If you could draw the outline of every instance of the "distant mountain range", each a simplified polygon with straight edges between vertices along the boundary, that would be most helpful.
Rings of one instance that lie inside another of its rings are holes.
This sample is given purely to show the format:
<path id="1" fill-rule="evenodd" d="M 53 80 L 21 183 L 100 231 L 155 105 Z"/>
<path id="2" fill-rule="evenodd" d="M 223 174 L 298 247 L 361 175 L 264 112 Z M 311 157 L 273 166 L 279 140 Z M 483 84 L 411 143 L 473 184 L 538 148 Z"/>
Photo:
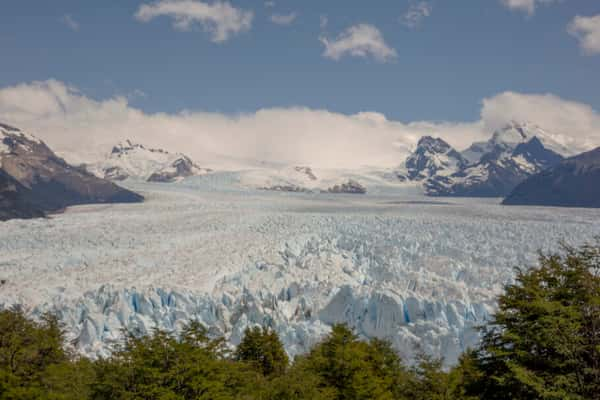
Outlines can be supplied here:
<path id="1" fill-rule="evenodd" d="M 426 136 L 419 140 L 415 149 L 397 170 L 368 170 L 362 171 L 314 170 L 308 166 L 278 167 L 250 170 L 240 174 L 240 184 L 253 188 L 272 191 L 365 194 L 373 185 L 382 186 L 404 182 L 422 186 L 427 196 L 489 197 L 506 197 L 504 204 L 581 206 L 586 207 L 600 207 L 600 149 L 571 158 L 575 151 L 564 144 L 570 142 L 560 135 L 552 134 L 533 124 L 512 122 L 493 133 L 488 141 L 475 143 L 461 153 L 442 139 Z M 214 171 L 199 166 L 186 155 L 148 147 L 128 140 L 118 144 L 101 161 L 75 167 L 57 156 L 41 141 L 17 128 L 0 123 L 0 219 L 39 217 L 71 205 L 93 203 L 128 202 L 142 201 L 142 197 L 111 182 L 133 179 L 155 182 L 175 182 L 188 177 L 208 174 Z"/>
<path id="2" fill-rule="evenodd" d="M 555 165 L 563 160 L 563 156 L 573 152 L 557 141 L 558 135 L 553 135 L 532 124 L 521 124 L 513 122 L 503 128 L 495 131 L 489 141 L 475 143 L 460 154 L 443 140 L 430 137 L 425 137 L 420 140 L 415 150 L 408 158 L 397 174 L 401 179 L 422 181 L 426 194 L 432 196 L 487 197 L 505 197 L 519 184 L 529 177 Z"/>
<path id="3" fill-rule="evenodd" d="M 212 172 L 212 170 L 200 167 L 185 155 L 178 153 L 171 153 L 165 150 L 148 148 L 143 145 L 128 140 L 113 147 L 111 151 L 103 161 L 84 166 L 88 171 L 101 178 L 118 181 L 130 178 L 153 182 L 174 182 L 187 177 L 206 174 Z"/>
<path id="4" fill-rule="evenodd" d="M 72 205 L 95 203 L 138 202 L 143 200 L 142 196 L 122 188 L 107 180 L 101 179 L 78 167 L 70 165 L 60 158 L 43 142 L 35 137 L 9 125 L 0 124 L 0 221 L 15 218 L 25 218 L 42 217 L 48 212 L 56 211 Z"/>
<path id="5" fill-rule="evenodd" d="M 600 207 L 600 148 L 566 159 L 554 166 L 530 177 L 516 187 L 512 193 L 502 203 L 506 205 L 531 205 L 577 207 Z"/>

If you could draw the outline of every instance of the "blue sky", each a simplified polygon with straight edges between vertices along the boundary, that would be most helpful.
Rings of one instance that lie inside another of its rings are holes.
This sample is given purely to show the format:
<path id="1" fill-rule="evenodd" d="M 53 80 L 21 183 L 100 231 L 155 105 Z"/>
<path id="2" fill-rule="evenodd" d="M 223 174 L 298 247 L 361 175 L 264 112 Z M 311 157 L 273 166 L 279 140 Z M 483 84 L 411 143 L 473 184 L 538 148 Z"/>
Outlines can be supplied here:
<path id="1" fill-rule="evenodd" d="M 115 0 L 91 1 L 69 0 L 3 0 L 0 18 L 0 121 L 31 130 L 63 154 L 101 153 L 120 140 L 131 139 L 170 150 L 186 152 L 201 160 L 246 159 L 331 166 L 396 165 L 423 134 L 438 136 L 460 149 L 477 140 L 486 140 L 493 130 L 512 120 L 532 122 L 557 135 L 560 142 L 580 150 L 600 145 L 600 4 L 599 0 L 332 0 L 328 1 L 176 0 Z"/>
<path id="2" fill-rule="evenodd" d="M 346 113 L 374 110 L 399 120 L 473 120 L 479 117 L 481 99 L 509 90 L 530 93 L 550 93 L 600 108 L 600 56 L 584 55 L 575 37 L 567 33 L 567 27 L 576 15 L 590 16 L 600 14 L 600 0 L 567 0 L 537 7 L 533 16 L 522 9 L 511 10 L 499 0 L 431 0 L 431 13 L 414 29 L 403 25 L 400 20 L 415 1 L 389 0 L 276 1 L 274 6 L 268 8 L 263 1 L 238 0 L 231 3 L 233 7 L 254 12 L 251 29 L 231 36 L 225 42 L 217 43 L 198 25 L 188 31 L 173 30 L 171 17 L 165 15 L 143 23 L 133 17 L 140 6 L 151 2 L 127 0 L 97 2 L 68 0 L 4 0 L 0 20 L 0 47 L 2 51 L 0 86 L 53 78 L 73 85 L 91 97 L 102 98 L 117 94 L 130 94 L 132 104 L 149 112 L 174 112 L 185 109 L 227 112 L 244 112 L 271 107 L 304 106 Z M 324 36 L 334 39 L 347 28 L 360 23 L 371 24 L 380 30 L 387 45 L 396 51 L 397 57 L 387 63 L 369 58 L 345 56 L 336 61 L 323 56 L 324 48 L 318 37 Z M 271 14 L 292 14 L 298 15 L 288 27 L 270 22 Z M 327 16 L 328 24 L 323 30 L 320 25 L 320 16 Z M 65 22 L 65 17 L 74 21 L 76 30 Z"/>

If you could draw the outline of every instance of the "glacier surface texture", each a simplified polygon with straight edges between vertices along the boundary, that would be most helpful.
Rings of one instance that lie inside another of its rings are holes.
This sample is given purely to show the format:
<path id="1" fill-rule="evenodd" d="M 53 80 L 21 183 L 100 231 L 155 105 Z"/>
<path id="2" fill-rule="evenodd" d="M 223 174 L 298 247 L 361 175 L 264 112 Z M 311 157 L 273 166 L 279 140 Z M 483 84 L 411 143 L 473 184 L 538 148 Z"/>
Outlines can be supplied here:
<path id="1" fill-rule="evenodd" d="M 600 210 L 505 207 L 498 205 L 499 199 L 446 199 L 434 202 L 407 187 L 386 187 L 360 195 L 267 192 L 243 187 L 240 173 L 217 173 L 168 184 L 126 181 L 124 185 L 146 196 L 146 203 L 74 207 L 49 219 L 11 220 L 0 225 L 0 308 L 20 304 L 34 316 L 47 311 L 56 312 L 65 325 L 69 340 L 78 351 L 93 357 L 108 355 L 112 345 L 121 341 L 123 328 L 142 335 L 157 327 L 175 331 L 192 318 L 201 321 L 216 335 L 224 335 L 233 345 L 238 344 L 246 326 L 267 325 L 278 331 L 290 355 L 302 353 L 326 334 L 333 323 L 347 323 L 364 338 L 387 338 L 408 361 L 421 351 L 444 358 L 447 365 L 454 363 L 461 352 L 478 342 L 477 326 L 483 324 L 494 310 L 496 297 L 513 275 L 513 266 L 535 265 L 538 250 L 555 249 L 560 240 L 577 245 L 600 234 Z"/>

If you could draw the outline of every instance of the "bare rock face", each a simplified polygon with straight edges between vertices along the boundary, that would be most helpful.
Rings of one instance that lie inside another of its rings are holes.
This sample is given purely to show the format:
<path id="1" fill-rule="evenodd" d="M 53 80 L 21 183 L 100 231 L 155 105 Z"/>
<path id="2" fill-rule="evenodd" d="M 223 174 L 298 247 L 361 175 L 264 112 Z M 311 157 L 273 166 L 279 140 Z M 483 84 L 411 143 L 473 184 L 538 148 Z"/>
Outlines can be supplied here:
<path id="1" fill-rule="evenodd" d="M 194 164 L 192 160 L 186 156 L 182 155 L 176 159 L 169 165 L 151 174 L 147 180 L 149 182 L 161 182 L 165 183 L 172 182 L 188 177 L 210 172 L 211 170 L 201 168 Z"/>
<path id="2" fill-rule="evenodd" d="M 367 191 L 365 187 L 358 182 L 351 179 L 344 183 L 335 185 L 327 190 L 327 192 L 331 193 L 360 194 L 366 194 Z"/>
<path id="3" fill-rule="evenodd" d="M 28 190 L 16 180 L 2 170 L 0 168 L 0 221 L 16 218 L 30 218 L 43 217 L 45 213 L 41 209 L 32 205 L 25 201 L 28 197 Z"/>
<path id="4" fill-rule="evenodd" d="M 413 180 L 423 180 L 435 175 L 448 175 L 466 166 L 467 162 L 463 156 L 442 139 L 424 136 L 419 141 L 416 149 L 406 161 L 405 165 L 408 173 L 408 179 Z"/>
<path id="5" fill-rule="evenodd" d="M 33 136 L 11 126 L 0 124 L 0 220 L 22 217 L 26 218 L 43 216 L 47 212 L 56 211 L 73 205 L 97 203 L 138 202 L 143 201 L 143 197 L 103 179 L 98 178 L 81 168 L 70 165 L 54 154 L 46 144 Z"/>

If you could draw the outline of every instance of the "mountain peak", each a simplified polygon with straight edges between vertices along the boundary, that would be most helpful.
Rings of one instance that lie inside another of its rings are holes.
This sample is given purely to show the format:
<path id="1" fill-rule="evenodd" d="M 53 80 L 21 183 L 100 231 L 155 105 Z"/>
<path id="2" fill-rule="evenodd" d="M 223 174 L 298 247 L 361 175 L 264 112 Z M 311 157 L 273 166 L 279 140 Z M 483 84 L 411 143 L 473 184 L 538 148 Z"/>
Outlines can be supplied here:
<path id="1" fill-rule="evenodd" d="M 451 146 L 441 138 L 435 138 L 431 136 L 422 136 L 418 142 L 417 148 L 423 148 L 432 152 L 437 153 L 444 153 L 449 150 Z"/>
<path id="2" fill-rule="evenodd" d="M 451 176 L 432 176 L 426 184 L 428 194 L 440 196 L 444 195 L 496 197 L 507 195 L 517 185 L 529 176 L 557 164 L 563 159 L 561 155 L 551 149 L 537 136 L 538 131 L 544 134 L 540 127 L 532 128 L 532 124 L 523 124 L 513 123 L 508 126 L 495 132 L 491 140 L 482 144 L 475 144 L 467 150 L 477 155 L 476 162 L 470 164 Z"/>
<path id="3" fill-rule="evenodd" d="M 527 141 L 542 129 L 532 123 L 524 122 L 518 122 L 513 120 L 493 133 L 491 141 L 495 144 L 518 144 Z"/>
<path id="4" fill-rule="evenodd" d="M 405 162 L 405 166 L 407 170 L 409 179 L 425 179 L 437 174 L 448 174 L 454 172 L 465 164 L 464 158 L 446 142 L 442 139 L 429 136 L 424 136 L 418 142 L 417 148 Z"/>
<path id="5" fill-rule="evenodd" d="M 135 151 L 148 152 L 154 153 L 169 154 L 169 152 L 161 149 L 147 148 L 142 144 L 134 142 L 130 139 L 126 139 L 125 141 L 120 142 L 112 148 L 111 154 L 117 155 L 124 154 Z"/>
<path id="6" fill-rule="evenodd" d="M 173 153 L 160 149 L 150 148 L 127 139 L 114 146 L 105 160 L 87 166 L 88 170 L 100 177 L 112 180 L 124 180 L 128 178 L 142 179 L 157 182 L 172 182 L 190 176 L 208 173 L 209 169 L 199 167 L 186 155 L 179 153 Z"/>

